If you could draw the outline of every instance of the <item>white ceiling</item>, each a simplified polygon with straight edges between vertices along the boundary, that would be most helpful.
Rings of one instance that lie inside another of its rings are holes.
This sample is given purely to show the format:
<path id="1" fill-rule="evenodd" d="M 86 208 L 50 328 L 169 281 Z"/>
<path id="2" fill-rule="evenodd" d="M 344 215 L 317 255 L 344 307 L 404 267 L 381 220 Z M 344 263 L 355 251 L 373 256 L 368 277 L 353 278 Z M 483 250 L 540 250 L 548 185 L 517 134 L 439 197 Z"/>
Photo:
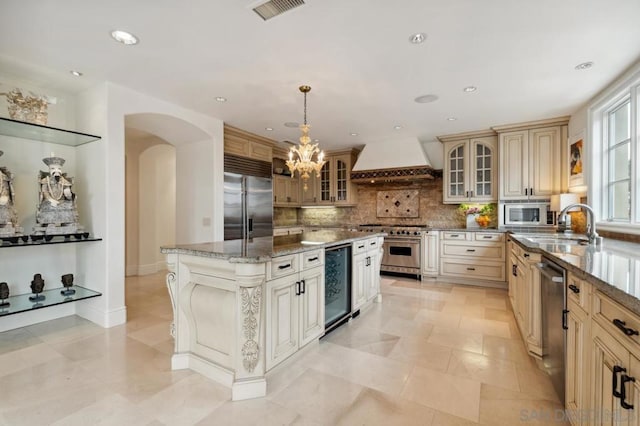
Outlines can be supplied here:
<path id="1" fill-rule="evenodd" d="M 640 58 L 640 1 L 636 0 L 395 0 L 307 0 L 307 4 L 264 23 L 250 8 L 257 3 L 244 0 L 110 0 L 2 0 L 0 7 L 0 72 L 54 88 L 76 91 L 106 79 L 219 118 L 232 125 L 278 140 L 296 140 L 299 130 L 283 127 L 285 121 L 302 121 L 302 97 L 297 87 L 303 83 L 313 86 L 308 101 L 312 138 L 320 138 L 323 149 L 362 145 L 369 141 L 414 136 L 424 142 L 434 140 L 436 135 L 483 129 L 490 126 L 570 114 Z M 139 46 L 121 46 L 108 36 L 113 28 L 134 32 L 141 40 Z M 409 36 L 417 31 L 427 33 L 427 41 L 417 46 L 408 42 Z M 425 93 L 440 96 L 436 103 L 418 104 L 412 100 Z M 592 60 L 596 65 L 588 71 L 575 71 L 575 64 Z M 475 93 L 463 93 L 462 88 L 471 85 L 479 87 Z M 85 73 L 80 79 L 69 74 L 71 68 Z M 215 102 L 216 95 L 228 98 L 226 103 Z M 458 121 L 445 120 L 453 115 Z"/>

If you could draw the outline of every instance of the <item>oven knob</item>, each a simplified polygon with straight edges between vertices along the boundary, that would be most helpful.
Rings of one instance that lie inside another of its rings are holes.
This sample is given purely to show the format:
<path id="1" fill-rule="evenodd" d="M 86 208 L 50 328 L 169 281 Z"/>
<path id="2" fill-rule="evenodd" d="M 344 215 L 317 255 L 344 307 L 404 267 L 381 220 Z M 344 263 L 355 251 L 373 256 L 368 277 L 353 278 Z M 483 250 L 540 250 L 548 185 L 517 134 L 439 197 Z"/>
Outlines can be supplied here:
<path id="1" fill-rule="evenodd" d="M 420 232 L 419 231 L 415 231 L 414 234 L 414 235 L 418 236 L 416 235 L 420 235 Z"/>
<path id="2" fill-rule="evenodd" d="M 402 233 L 404 234 L 408 234 L 408 231 L 404 231 L 403 229 Z"/>
<path id="3" fill-rule="evenodd" d="M 394 231 L 389 231 L 389 234 L 392 235 L 394 234 Z"/>

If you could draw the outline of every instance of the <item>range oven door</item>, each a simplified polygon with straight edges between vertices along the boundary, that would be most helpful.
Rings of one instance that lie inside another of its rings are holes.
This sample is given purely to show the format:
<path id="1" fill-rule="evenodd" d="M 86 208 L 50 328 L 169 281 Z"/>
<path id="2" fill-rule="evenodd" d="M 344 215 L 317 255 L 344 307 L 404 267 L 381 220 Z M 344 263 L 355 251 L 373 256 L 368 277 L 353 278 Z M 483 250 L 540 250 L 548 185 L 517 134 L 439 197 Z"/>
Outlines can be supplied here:
<path id="1" fill-rule="evenodd" d="M 412 273 L 419 273 L 420 267 L 420 240 L 404 239 L 384 238 L 384 247 L 381 268 L 383 270 L 398 271 L 393 268 L 403 268 L 410 269 Z"/>

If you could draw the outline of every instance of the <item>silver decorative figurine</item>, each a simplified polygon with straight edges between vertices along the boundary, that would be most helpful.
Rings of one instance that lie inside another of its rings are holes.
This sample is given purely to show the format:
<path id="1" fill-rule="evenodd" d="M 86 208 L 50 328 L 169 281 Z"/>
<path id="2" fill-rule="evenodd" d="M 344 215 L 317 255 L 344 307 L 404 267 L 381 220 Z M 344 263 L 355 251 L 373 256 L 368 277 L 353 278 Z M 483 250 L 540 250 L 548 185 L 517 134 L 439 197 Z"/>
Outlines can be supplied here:
<path id="1" fill-rule="evenodd" d="M 0 237 L 10 239 L 13 237 L 17 237 L 22 235 L 23 229 L 18 226 L 18 217 L 14 206 L 15 196 L 13 185 L 13 174 L 5 167 L 0 167 Z M 0 156 L 2 156 L 4 152 L 0 151 Z"/>
<path id="2" fill-rule="evenodd" d="M 76 195 L 72 192 L 73 178 L 62 172 L 62 167 L 66 161 L 62 158 L 56 157 L 52 153 L 51 157 L 42 159 L 49 168 L 49 172 L 39 171 L 38 182 L 40 187 L 39 196 L 39 203 L 36 215 L 36 223 L 33 236 L 42 236 L 69 235 L 81 233 L 84 228 L 79 224 L 76 200 Z"/>

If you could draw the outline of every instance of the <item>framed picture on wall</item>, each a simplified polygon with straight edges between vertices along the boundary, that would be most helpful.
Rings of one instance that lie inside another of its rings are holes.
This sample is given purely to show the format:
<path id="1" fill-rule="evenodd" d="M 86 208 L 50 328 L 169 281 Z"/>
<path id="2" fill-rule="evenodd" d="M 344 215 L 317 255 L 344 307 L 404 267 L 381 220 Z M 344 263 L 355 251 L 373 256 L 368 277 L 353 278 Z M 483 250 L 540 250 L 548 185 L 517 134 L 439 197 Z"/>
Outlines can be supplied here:
<path id="1" fill-rule="evenodd" d="M 568 172 L 569 180 L 568 186 L 571 188 L 579 186 L 583 186 L 585 182 L 583 170 L 584 170 L 584 136 L 585 132 L 583 130 L 578 133 L 569 139 L 568 161 L 569 173 Z"/>

